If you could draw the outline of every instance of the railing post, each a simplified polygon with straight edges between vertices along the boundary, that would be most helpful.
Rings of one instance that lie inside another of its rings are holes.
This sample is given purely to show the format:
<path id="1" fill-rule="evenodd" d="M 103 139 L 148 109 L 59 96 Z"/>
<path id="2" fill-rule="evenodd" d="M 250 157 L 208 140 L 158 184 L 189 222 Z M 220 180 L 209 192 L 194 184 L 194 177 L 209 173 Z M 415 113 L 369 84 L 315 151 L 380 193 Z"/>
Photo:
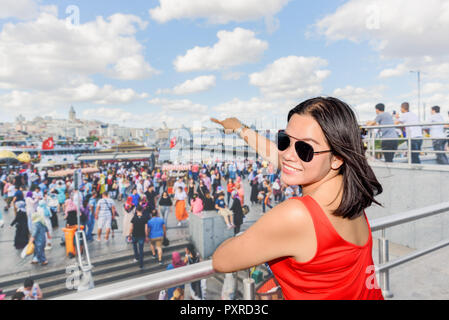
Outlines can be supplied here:
<path id="1" fill-rule="evenodd" d="M 411 145 L 412 141 L 410 135 L 410 133 L 407 137 L 408 141 L 408 164 L 410 165 L 412 162 L 412 147 Z"/>
<path id="2" fill-rule="evenodd" d="M 389 260 L 389 242 L 385 235 L 385 229 L 383 228 L 381 232 L 382 232 L 382 236 L 378 239 L 379 249 L 379 264 L 382 265 L 388 262 Z M 389 269 L 380 271 L 380 275 L 379 280 L 382 291 L 383 294 L 385 298 L 392 298 L 394 294 L 390 291 L 389 276 Z"/>
<path id="3" fill-rule="evenodd" d="M 243 299 L 246 300 L 255 300 L 255 280 L 251 278 L 247 278 L 243 280 Z"/>

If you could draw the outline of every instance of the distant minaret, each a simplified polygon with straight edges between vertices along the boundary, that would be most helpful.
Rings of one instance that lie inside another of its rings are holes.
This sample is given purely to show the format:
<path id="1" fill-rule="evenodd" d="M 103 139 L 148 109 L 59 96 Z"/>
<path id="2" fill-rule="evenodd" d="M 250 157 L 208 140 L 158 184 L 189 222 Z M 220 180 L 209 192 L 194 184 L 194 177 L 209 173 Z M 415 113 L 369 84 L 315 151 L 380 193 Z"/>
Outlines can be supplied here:
<path id="1" fill-rule="evenodd" d="M 71 121 L 75 121 L 76 119 L 76 113 L 73 106 L 71 106 L 69 113 L 69 120 Z"/>

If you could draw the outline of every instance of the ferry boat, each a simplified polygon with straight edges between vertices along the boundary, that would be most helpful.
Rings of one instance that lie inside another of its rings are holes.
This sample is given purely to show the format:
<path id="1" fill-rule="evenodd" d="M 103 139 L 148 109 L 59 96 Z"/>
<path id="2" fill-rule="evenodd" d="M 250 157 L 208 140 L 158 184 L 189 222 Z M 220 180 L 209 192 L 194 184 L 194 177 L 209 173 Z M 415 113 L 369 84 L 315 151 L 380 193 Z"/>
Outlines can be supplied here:
<path id="1" fill-rule="evenodd" d="M 42 149 L 42 142 L 33 142 L 24 140 L 22 141 L 0 141 L 0 151 L 6 150 L 12 152 L 17 156 L 23 153 L 27 153 L 30 155 L 31 159 L 35 166 L 42 167 L 58 165 L 69 165 L 78 163 L 77 158 L 79 155 L 92 154 L 102 149 L 102 147 L 97 147 L 90 143 L 69 143 L 65 140 L 59 141 L 55 141 L 54 148 L 50 150 Z"/>

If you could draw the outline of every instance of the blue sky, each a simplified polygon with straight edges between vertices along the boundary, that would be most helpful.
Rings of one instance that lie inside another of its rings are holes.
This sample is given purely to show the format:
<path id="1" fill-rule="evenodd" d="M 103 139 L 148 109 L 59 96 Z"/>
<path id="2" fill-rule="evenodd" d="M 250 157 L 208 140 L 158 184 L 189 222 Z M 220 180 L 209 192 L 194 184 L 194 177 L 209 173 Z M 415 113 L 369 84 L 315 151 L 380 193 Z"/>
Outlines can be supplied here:
<path id="1" fill-rule="evenodd" d="M 265 128 L 283 127 L 289 109 L 307 98 L 321 95 L 341 98 L 352 106 L 362 121 L 374 118 L 374 104 L 385 102 L 388 111 L 398 110 L 401 102 L 409 101 L 417 113 L 417 77 L 409 70 L 422 70 L 422 106 L 440 105 L 446 118 L 447 114 L 449 68 L 448 59 L 449 40 L 444 31 L 449 29 L 449 8 L 444 0 L 430 0 L 424 8 L 421 0 L 350 0 L 346 1 L 250 0 L 239 2 L 220 0 L 85 1 L 1 0 L 0 15 L 0 121 L 13 121 L 20 113 L 30 120 L 41 114 L 65 119 L 71 104 L 75 107 L 79 119 L 94 119 L 135 127 L 161 127 L 164 120 L 171 128 L 196 122 L 213 127 L 207 120 L 211 116 L 222 118 L 233 116 Z"/>

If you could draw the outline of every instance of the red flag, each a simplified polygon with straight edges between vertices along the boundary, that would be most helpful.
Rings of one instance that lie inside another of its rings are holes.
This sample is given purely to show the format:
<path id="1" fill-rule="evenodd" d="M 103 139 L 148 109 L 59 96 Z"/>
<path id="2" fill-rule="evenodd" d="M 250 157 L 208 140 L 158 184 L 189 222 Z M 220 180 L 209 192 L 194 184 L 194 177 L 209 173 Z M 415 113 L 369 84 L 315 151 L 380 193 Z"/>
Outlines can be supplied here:
<path id="1" fill-rule="evenodd" d="M 174 148 L 176 145 L 176 137 L 173 137 L 170 141 L 170 149 Z"/>
<path id="2" fill-rule="evenodd" d="M 42 147 L 43 150 L 50 150 L 54 149 L 54 142 L 52 137 L 49 138 L 43 142 Z"/>

